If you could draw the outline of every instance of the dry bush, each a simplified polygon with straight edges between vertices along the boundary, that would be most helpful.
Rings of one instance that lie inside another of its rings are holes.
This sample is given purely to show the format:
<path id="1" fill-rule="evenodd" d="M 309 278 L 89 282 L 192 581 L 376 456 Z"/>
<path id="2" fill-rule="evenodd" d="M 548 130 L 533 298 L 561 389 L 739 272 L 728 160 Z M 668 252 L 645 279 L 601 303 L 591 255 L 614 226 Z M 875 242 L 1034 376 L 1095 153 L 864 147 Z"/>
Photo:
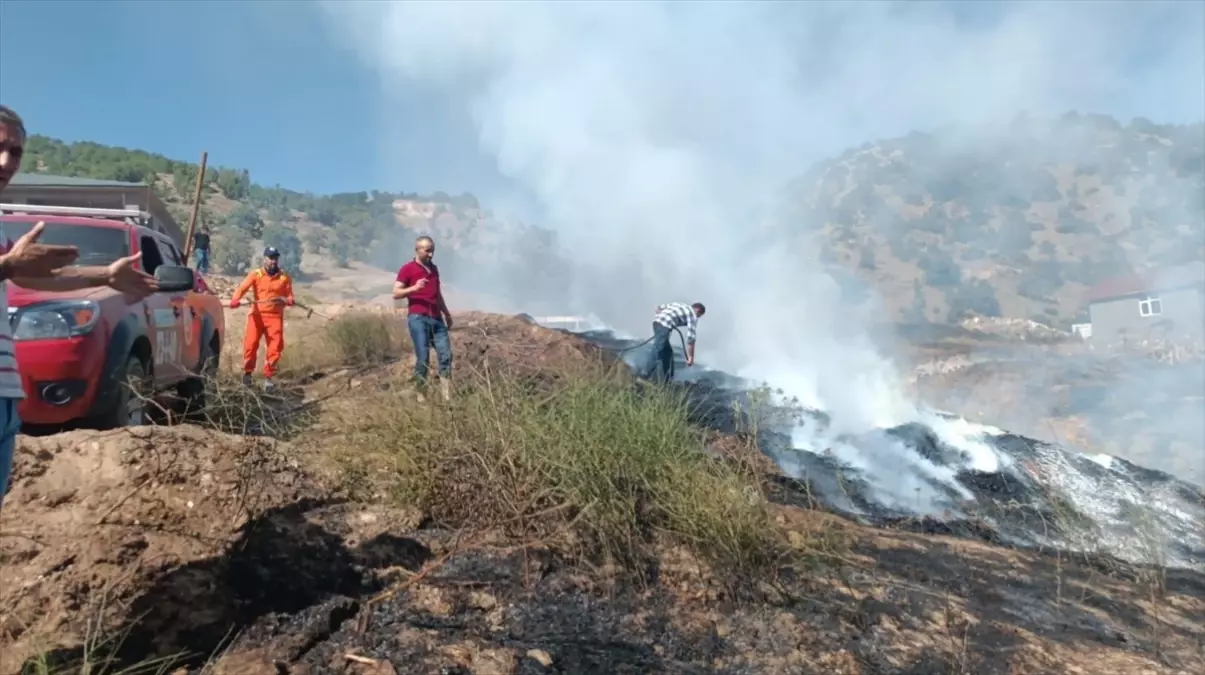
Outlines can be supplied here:
<path id="1" fill-rule="evenodd" d="M 410 344 L 405 328 L 405 318 L 387 312 L 358 311 L 345 313 L 331 318 L 315 315 L 309 318 L 291 316 L 286 320 L 284 353 L 279 364 L 279 380 L 303 380 L 336 368 L 382 363 L 396 358 L 408 349 Z M 231 373 L 242 373 L 242 344 L 246 326 L 246 317 L 232 317 L 227 323 L 227 331 L 221 357 L 222 369 Z M 261 368 L 267 347 L 262 343 L 258 355 L 257 372 Z"/>
<path id="2" fill-rule="evenodd" d="M 409 343 L 405 333 L 403 320 L 391 314 L 371 312 L 354 312 L 341 315 L 329 321 L 325 335 L 332 356 L 345 366 L 362 366 L 386 363 L 398 358 Z"/>
<path id="3" fill-rule="evenodd" d="M 447 526 L 471 530 L 502 529 L 515 536 L 557 539 L 587 554 L 637 564 L 657 535 L 668 534 L 717 562 L 748 566 L 774 559 L 781 545 L 757 490 L 737 470 L 702 453 L 702 432 L 690 424 L 687 403 L 680 395 L 661 388 L 636 389 L 624 374 L 600 365 L 557 377 L 534 377 L 493 369 L 461 379 L 452 401 L 436 405 L 416 405 L 411 393 L 395 386 L 361 401 L 334 423 L 345 442 L 337 453 L 348 490 L 368 499 L 381 493 L 419 507 Z"/>

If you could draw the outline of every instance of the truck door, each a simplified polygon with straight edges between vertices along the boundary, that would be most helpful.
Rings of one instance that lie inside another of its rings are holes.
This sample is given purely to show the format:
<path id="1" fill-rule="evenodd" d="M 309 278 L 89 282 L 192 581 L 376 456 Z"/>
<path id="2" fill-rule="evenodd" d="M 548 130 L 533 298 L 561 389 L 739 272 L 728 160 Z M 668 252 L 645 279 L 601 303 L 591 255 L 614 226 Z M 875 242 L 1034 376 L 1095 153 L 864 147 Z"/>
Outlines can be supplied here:
<path id="1" fill-rule="evenodd" d="M 152 344 L 154 377 L 157 390 L 179 382 L 183 376 L 181 356 L 181 317 L 185 294 L 159 292 L 144 299 Z M 140 236 L 139 248 L 142 253 L 141 261 L 145 271 L 151 275 L 159 265 L 164 264 L 164 257 L 155 237 L 145 233 Z"/>
<path id="2" fill-rule="evenodd" d="M 181 343 L 179 363 L 183 377 L 200 372 L 203 366 L 201 360 L 203 352 L 202 345 L 202 321 L 197 309 L 198 302 L 194 291 L 181 294 L 182 302 L 179 316 Z M 166 237 L 160 237 L 158 241 L 165 260 L 168 264 L 186 266 L 181 251 Z"/>

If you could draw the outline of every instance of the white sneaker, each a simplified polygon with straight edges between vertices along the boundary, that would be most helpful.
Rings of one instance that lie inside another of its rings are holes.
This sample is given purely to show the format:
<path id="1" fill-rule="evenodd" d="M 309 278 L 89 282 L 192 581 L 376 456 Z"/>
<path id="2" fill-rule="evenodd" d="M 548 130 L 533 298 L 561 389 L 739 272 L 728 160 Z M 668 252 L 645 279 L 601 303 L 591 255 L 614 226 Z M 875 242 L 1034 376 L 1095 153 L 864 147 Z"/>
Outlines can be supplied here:
<path id="1" fill-rule="evenodd" d="M 265 378 L 264 385 L 264 391 L 272 391 L 277 387 L 271 378 Z"/>

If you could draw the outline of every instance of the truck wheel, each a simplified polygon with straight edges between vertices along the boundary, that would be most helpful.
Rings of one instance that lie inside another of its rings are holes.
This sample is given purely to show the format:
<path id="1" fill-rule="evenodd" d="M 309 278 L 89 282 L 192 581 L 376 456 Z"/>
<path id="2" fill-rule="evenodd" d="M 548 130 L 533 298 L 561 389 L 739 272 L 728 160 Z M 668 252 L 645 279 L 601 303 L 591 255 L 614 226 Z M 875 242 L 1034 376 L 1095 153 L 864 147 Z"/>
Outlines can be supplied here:
<path id="1" fill-rule="evenodd" d="M 147 409 L 147 398 L 153 393 L 153 387 L 145 366 L 138 356 L 131 354 L 119 376 L 120 382 L 113 406 L 100 420 L 101 428 L 115 428 L 148 424 Z"/>
<path id="2" fill-rule="evenodd" d="M 219 373 L 219 364 L 220 351 L 217 347 L 216 334 L 213 340 L 206 346 L 202 355 L 202 362 L 200 377 L 190 378 L 180 383 L 177 389 L 177 395 L 185 401 L 185 416 L 199 414 L 207 404 L 206 397 L 211 388 L 214 387 Z"/>

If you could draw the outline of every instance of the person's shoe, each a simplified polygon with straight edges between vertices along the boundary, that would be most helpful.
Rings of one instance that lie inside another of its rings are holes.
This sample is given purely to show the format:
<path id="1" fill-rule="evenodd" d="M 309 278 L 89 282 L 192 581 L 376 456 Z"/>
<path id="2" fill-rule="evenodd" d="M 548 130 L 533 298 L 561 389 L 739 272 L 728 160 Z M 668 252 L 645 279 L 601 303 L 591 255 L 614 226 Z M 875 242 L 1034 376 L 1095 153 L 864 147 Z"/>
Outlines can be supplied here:
<path id="1" fill-rule="evenodd" d="M 253 378 L 251 374 L 244 374 L 242 377 L 242 385 L 249 387 L 253 385 Z"/>
<path id="2" fill-rule="evenodd" d="M 272 378 L 268 377 L 269 378 L 265 378 L 264 385 L 264 389 L 267 393 L 275 390 L 276 386 Z"/>

